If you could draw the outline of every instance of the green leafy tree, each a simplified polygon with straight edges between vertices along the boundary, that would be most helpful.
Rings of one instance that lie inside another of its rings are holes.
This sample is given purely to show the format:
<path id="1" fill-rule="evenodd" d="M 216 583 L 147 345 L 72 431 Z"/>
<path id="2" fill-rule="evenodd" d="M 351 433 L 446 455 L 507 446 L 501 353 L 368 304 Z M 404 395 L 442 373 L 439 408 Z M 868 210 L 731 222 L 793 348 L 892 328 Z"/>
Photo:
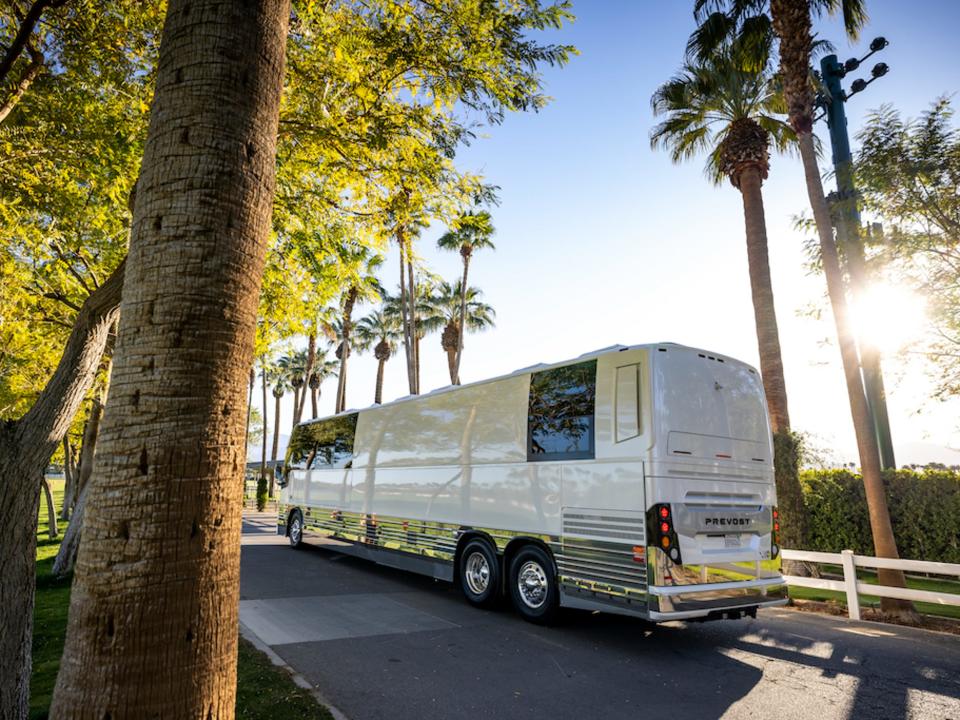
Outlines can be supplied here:
<path id="1" fill-rule="evenodd" d="M 727 179 L 741 194 L 745 222 L 747 254 L 762 378 L 774 436 L 777 495 L 783 519 L 782 539 L 787 548 L 804 548 L 806 520 L 799 478 L 797 442 L 791 432 L 786 388 L 770 271 L 762 186 L 769 173 L 770 146 L 783 153 L 796 138 L 784 117 L 785 107 L 767 68 L 759 72 L 744 69 L 745 61 L 727 46 L 705 60 L 688 62 L 680 74 L 658 88 L 651 100 L 655 115 L 666 118 L 651 131 L 651 145 L 667 149 L 675 163 L 703 154 L 707 156 L 706 176 L 716 185 Z"/>
<path id="2" fill-rule="evenodd" d="M 458 322 L 459 338 L 454 363 L 454 384 L 460 384 L 459 371 L 463 342 L 463 334 L 465 325 L 469 268 L 472 257 L 475 252 L 482 249 L 496 249 L 491 239 L 495 232 L 489 212 L 482 210 L 478 211 L 470 211 L 459 216 L 454 223 L 454 228 L 443 235 L 438 241 L 438 248 L 459 252 L 463 265 L 463 274 L 460 284 L 462 292 L 461 297 L 460 318 Z"/>
<path id="3" fill-rule="evenodd" d="M 865 125 L 857 137 L 861 147 L 856 160 L 857 181 L 866 210 L 883 221 L 883 230 L 872 237 L 871 248 L 874 258 L 899 276 L 925 298 L 932 327 L 927 346 L 922 351 L 933 363 L 937 397 L 943 399 L 960 394 L 960 288 L 956 282 L 960 270 L 960 131 L 953 125 L 954 113 L 950 99 L 940 99 L 916 120 L 906 120 L 889 104 L 868 115 Z"/>

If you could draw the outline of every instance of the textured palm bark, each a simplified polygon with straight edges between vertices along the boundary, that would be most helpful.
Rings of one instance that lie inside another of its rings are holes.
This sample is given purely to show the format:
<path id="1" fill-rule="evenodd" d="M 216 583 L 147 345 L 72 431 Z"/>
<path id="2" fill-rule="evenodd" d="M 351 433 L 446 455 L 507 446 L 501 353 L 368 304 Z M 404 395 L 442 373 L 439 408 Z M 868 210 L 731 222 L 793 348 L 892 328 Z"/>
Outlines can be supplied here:
<path id="1" fill-rule="evenodd" d="M 307 390 L 310 389 L 312 402 L 313 417 L 316 417 L 316 396 L 310 383 L 316 361 L 316 336 L 312 332 L 308 337 L 308 343 L 306 363 L 304 371 L 304 382 L 301 388 L 300 400 L 294 416 L 294 427 L 301 422 L 306 399 Z"/>
<path id="2" fill-rule="evenodd" d="M 255 322 L 274 192 L 276 138 L 290 1 L 272 0 L 226 3 L 215 0 L 170 0 L 162 38 L 154 99 L 136 201 L 109 404 L 104 417 L 94 479 L 75 572 L 66 642 L 51 708 L 51 718 L 233 718 L 235 703 L 245 386 L 254 346 Z"/>
<path id="3" fill-rule="evenodd" d="M 823 191 L 812 134 L 808 132 L 799 135 L 799 146 L 803 161 L 808 192 L 818 231 L 821 256 L 837 333 L 860 460 L 875 552 L 878 557 L 899 558 L 882 479 L 879 451 L 863 388 L 858 355 L 848 311 L 842 274 L 833 235 L 829 209 Z M 881 608 L 886 612 L 907 615 L 912 614 L 912 602 L 887 598 L 881 598 Z M 901 571 L 880 569 L 878 575 L 881 584 L 897 587 L 905 587 L 905 578 Z"/>
<path id="4" fill-rule="evenodd" d="M 461 289 L 458 336 L 454 365 L 454 373 L 452 382 L 455 386 L 461 384 L 459 372 L 462 355 L 464 332 L 466 320 L 466 300 L 468 288 L 468 274 L 470 261 L 472 253 L 471 249 L 469 245 L 463 245 L 460 250 L 463 263 L 463 271 Z"/>
<path id="5" fill-rule="evenodd" d="M 281 406 L 282 393 L 278 395 L 275 388 L 273 393 L 275 402 L 274 405 L 274 419 L 275 417 L 271 454 L 271 469 L 268 492 L 268 497 L 273 497 L 275 490 L 275 471 L 279 445 L 279 432 L 280 426 L 279 422 Z"/>
<path id="6" fill-rule="evenodd" d="M 261 360 L 262 371 L 261 376 L 262 400 L 263 415 L 262 426 L 261 459 L 260 476 L 263 481 L 266 482 L 266 466 L 268 435 L 268 407 L 267 372 L 265 360 Z"/>
<path id="7" fill-rule="evenodd" d="M 350 353 L 350 344 L 352 328 L 352 313 L 358 294 L 356 287 L 349 287 L 344 302 L 342 324 L 342 340 L 339 350 L 340 361 L 341 365 L 338 377 L 338 387 L 335 408 L 336 413 L 342 412 L 346 407 L 347 364 Z"/>
<path id="8" fill-rule="evenodd" d="M 109 279 L 83 303 L 57 368 L 32 408 L 19 420 L 0 424 L 0 628 L 4 629 L 0 634 L 0 710 L 5 718 L 26 718 L 28 711 L 36 551 L 36 536 L 40 481 L 45 468 L 57 445 L 61 442 L 92 383 L 108 340 L 110 329 L 117 317 L 124 274 L 123 262 Z"/>

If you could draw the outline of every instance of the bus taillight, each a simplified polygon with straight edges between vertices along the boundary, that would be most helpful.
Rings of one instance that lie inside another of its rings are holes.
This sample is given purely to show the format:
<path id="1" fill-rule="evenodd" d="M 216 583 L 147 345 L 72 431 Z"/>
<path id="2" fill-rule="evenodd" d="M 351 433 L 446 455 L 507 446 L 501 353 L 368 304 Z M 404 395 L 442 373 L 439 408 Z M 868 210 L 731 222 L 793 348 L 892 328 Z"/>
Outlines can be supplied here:
<path id="1" fill-rule="evenodd" d="M 773 506 L 772 513 L 772 535 L 771 554 L 772 558 L 776 558 L 779 554 L 780 550 L 780 524 L 778 508 Z"/>
<path id="2" fill-rule="evenodd" d="M 648 526 L 650 530 L 649 544 L 661 548 L 673 562 L 681 564 L 681 557 L 677 535 L 672 524 L 671 510 L 668 504 L 659 504 L 652 507 L 648 515 Z"/>

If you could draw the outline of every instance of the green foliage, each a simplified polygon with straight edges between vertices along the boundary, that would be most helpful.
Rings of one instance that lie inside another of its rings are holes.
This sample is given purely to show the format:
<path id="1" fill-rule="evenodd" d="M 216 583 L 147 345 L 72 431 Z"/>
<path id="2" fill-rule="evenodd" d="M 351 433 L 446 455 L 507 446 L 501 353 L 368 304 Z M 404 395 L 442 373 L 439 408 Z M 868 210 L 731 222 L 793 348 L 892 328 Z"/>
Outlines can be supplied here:
<path id="1" fill-rule="evenodd" d="M 258 477 L 256 489 L 256 504 L 257 510 L 261 512 L 265 510 L 268 500 L 268 482 L 266 474 L 260 474 Z"/>
<path id="2" fill-rule="evenodd" d="M 955 563 L 960 562 L 960 472 L 945 470 L 898 470 L 884 472 L 883 476 L 896 540 L 900 556 L 904 558 Z M 858 554 L 873 555 L 873 544 L 862 478 L 849 470 L 814 470 L 801 472 L 801 479 L 809 524 L 807 549 L 830 552 L 852 549 Z"/>
<path id="3" fill-rule="evenodd" d="M 3 170 L 0 174 L 0 363 L 0 418 L 17 418 L 31 404 L 56 365 L 77 310 L 87 295 L 109 275 L 124 255 L 129 222 L 128 197 L 138 174 L 152 83 L 156 41 L 162 19 L 162 3 L 118 0 L 102 3 L 80 0 L 45 12 L 30 42 L 43 59 L 43 70 L 0 126 Z M 0 27 L 7 36 L 18 23 L 11 3 L 0 10 Z"/>
<path id="4" fill-rule="evenodd" d="M 707 154 L 705 173 L 712 182 L 719 184 L 736 165 L 736 153 L 731 153 L 726 142 L 739 121 L 752 121 L 759 125 L 777 150 L 784 153 L 795 140 L 795 133 L 782 118 L 787 108 L 765 65 L 758 71 L 745 68 L 743 60 L 732 53 L 724 53 L 696 62 L 688 62 L 677 75 L 657 89 L 650 100 L 655 115 L 666 118 L 651 130 L 651 147 L 668 149 L 673 161 L 678 163 L 701 154 Z"/>
<path id="5" fill-rule="evenodd" d="M 856 174 L 866 210 L 883 221 L 883 232 L 867 234 L 872 263 L 880 265 L 925 298 L 932 331 L 923 351 L 934 365 L 938 397 L 960 395 L 960 285 L 956 282 L 960 264 L 960 131 L 953 124 L 953 109 L 948 99 L 941 99 L 917 120 L 905 121 L 892 106 L 886 105 L 868 116 L 865 127 L 857 136 L 862 148 L 857 157 Z"/>

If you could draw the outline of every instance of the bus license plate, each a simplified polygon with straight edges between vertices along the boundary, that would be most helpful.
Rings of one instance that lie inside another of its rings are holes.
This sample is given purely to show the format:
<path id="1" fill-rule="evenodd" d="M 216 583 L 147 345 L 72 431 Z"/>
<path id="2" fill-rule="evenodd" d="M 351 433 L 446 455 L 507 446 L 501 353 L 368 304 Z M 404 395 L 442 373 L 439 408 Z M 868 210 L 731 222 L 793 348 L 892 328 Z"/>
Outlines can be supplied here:
<path id="1" fill-rule="evenodd" d="M 728 535 L 730 534 L 724 536 L 724 544 L 725 548 L 739 548 L 741 545 L 741 539 L 739 535 Z"/>

